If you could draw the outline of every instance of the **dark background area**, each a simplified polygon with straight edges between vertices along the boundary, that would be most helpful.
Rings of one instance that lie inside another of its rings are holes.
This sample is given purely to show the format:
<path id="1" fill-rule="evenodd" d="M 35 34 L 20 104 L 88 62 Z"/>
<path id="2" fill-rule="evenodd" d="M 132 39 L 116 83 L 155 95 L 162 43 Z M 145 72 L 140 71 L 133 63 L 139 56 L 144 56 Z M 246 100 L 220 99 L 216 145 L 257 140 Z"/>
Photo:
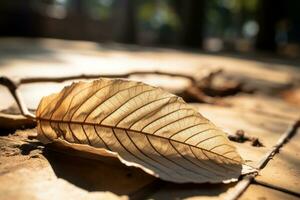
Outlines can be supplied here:
<path id="1" fill-rule="evenodd" d="M 294 0 L 0 0 L 0 37 L 8 37 L 12 36 L 23 37 L 44 37 L 77 40 L 84 40 L 100 42 L 115 42 L 142 45 L 201 50 L 209 52 L 220 52 L 249 53 L 266 52 L 289 58 L 299 58 L 300 52 L 300 1 Z"/>

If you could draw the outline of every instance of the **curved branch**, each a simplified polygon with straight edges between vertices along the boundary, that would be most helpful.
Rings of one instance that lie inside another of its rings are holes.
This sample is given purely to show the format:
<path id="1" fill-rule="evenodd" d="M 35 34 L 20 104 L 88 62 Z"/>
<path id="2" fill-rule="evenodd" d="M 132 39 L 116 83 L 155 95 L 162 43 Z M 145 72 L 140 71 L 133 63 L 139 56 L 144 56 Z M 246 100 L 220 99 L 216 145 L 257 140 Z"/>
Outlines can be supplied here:
<path id="1" fill-rule="evenodd" d="M 192 87 L 198 90 L 191 92 L 187 88 L 187 92 L 201 102 L 211 103 L 214 101 L 210 97 L 206 96 L 197 86 L 203 82 L 207 82 L 210 83 L 212 78 L 216 75 L 223 71 L 219 69 L 213 71 L 212 71 L 205 75 L 199 80 L 192 76 L 182 74 L 166 72 L 158 71 L 135 71 L 122 74 L 112 74 L 100 75 L 88 74 L 75 75 L 60 77 L 40 77 L 26 78 L 22 78 L 17 81 L 13 81 L 13 80 L 7 77 L 0 77 L 0 84 L 6 86 L 15 100 L 20 110 L 22 115 L 26 117 L 31 119 L 35 119 L 35 115 L 28 111 L 28 110 L 18 90 L 18 86 L 24 84 L 42 82 L 62 82 L 70 80 L 79 79 L 87 79 L 108 78 L 128 78 L 135 75 L 159 75 L 184 78 L 190 80 Z"/>
<path id="2" fill-rule="evenodd" d="M 30 112 L 29 111 L 26 106 L 18 90 L 18 84 L 17 84 L 13 81 L 10 79 L 6 77 L 0 77 L 0 84 L 6 86 L 15 100 L 20 110 L 22 115 L 26 117 L 31 119 L 35 119 L 35 115 Z"/>
<path id="3" fill-rule="evenodd" d="M 42 77 L 28 78 L 24 78 L 19 80 L 17 85 L 30 83 L 43 82 L 63 82 L 68 80 L 81 79 L 87 79 L 106 78 L 127 78 L 131 76 L 138 75 L 161 75 L 173 77 L 180 77 L 188 79 L 192 82 L 192 84 L 196 83 L 198 81 L 192 76 L 174 73 L 165 72 L 157 71 L 133 71 L 135 72 L 131 72 L 122 74 L 110 74 L 100 75 L 88 74 L 75 75 L 60 77 Z"/>

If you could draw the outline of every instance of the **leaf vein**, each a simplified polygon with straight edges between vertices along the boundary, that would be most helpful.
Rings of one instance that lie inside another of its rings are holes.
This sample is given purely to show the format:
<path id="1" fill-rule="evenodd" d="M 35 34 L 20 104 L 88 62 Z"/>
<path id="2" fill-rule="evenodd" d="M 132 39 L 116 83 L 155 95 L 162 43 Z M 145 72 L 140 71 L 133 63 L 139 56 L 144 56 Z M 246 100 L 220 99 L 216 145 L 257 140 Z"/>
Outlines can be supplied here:
<path id="1" fill-rule="evenodd" d="M 234 160 L 230 158 L 224 156 L 215 152 L 211 152 L 207 149 L 202 148 L 198 146 L 193 145 L 185 143 L 182 141 L 172 139 L 164 137 L 157 135 L 155 135 L 145 132 L 133 130 L 129 130 L 130 131 L 133 132 L 140 134 L 149 135 L 155 137 L 162 138 L 160 139 L 170 140 L 176 142 L 181 143 L 185 145 L 190 145 L 192 147 L 206 151 L 214 154 L 218 156 L 223 157 L 237 163 L 240 163 L 240 161 Z M 108 125 L 98 124 L 85 122 L 85 125 L 100 126 L 108 128 L 115 128 L 124 130 L 128 130 L 128 129 L 123 128 L 119 127 L 110 126 Z M 55 122 L 66 123 L 78 124 L 82 124 L 82 122 L 74 121 L 68 121 L 54 120 L 52 119 L 51 121 Z M 45 118 L 38 117 L 35 119 L 39 120 L 50 121 L 50 120 Z"/>

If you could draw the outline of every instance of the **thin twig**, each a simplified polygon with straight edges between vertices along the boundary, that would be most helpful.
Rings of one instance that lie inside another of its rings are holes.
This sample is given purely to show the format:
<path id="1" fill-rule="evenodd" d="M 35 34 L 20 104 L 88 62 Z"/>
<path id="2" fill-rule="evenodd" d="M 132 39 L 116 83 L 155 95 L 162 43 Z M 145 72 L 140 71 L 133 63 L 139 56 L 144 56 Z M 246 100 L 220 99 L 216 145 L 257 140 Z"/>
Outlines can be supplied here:
<path id="1" fill-rule="evenodd" d="M 279 139 L 275 145 L 270 149 L 270 151 L 265 154 L 265 155 L 258 164 L 258 165 L 257 169 L 260 170 L 264 168 L 269 161 L 279 150 L 289 139 L 293 137 L 293 136 L 296 132 L 297 129 L 300 125 L 300 120 L 298 120 L 290 126 L 286 131 Z M 254 173 L 244 177 L 241 181 L 240 180 L 236 186 L 235 186 L 234 190 L 227 194 L 227 196 L 223 199 L 230 200 L 235 200 L 239 198 L 242 194 L 248 187 L 250 184 L 258 174 L 259 173 Z"/>
<path id="2" fill-rule="evenodd" d="M 4 77 L 0 77 L 0 84 L 6 86 L 12 95 L 16 102 L 20 110 L 22 115 L 30 119 L 35 119 L 35 115 L 30 112 L 29 111 L 26 106 L 18 90 L 18 86 L 15 82 L 8 78 Z"/>
<path id="3" fill-rule="evenodd" d="M 23 78 L 19 80 L 17 85 L 29 83 L 44 82 L 62 82 L 70 80 L 79 79 L 87 79 L 106 78 L 104 77 L 111 78 L 127 78 L 131 76 L 138 75 L 163 75 L 173 77 L 178 77 L 185 78 L 191 81 L 192 83 L 193 84 L 197 82 L 196 78 L 192 76 L 182 74 L 166 72 L 156 71 L 135 71 L 131 72 L 122 74 L 107 74 L 103 75 L 85 74 L 68 76 L 60 77 L 41 77 L 27 78 Z M 210 74 L 207 75 L 210 76 Z"/>
<path id="4" fill-rule="evenodd" d="M 31 113 L 29 112 L 25 104 L 20 95 L 17 87 L 23 84 L 42 82 L 62 82 L 70 80 L 79 79 L 96 79 L 101 77 L 116 78 L 128 78 L 135 75 L 162 75 L 166 76 L 175 77 L 185 78 L 190 80 L 192 86 L 197 87 L 197 81 L 198 81 L 195 77 L 187 75 L 175 73 L 156 71 L 134 71 L 129 73 L 119 74 L 108 74 L 104 75 L 86 74 L 68 76 L 60 77 L 40 77 L 26 78 L 22 78 L 17 81 L 13 81 L 7 77 L 0 77 L 0 84 L 6 86 L 15 100 L 20 110 L 22 115 L 31 119 L 33 119 L 36 117 Z M 205 102 L 210 103 L 212 102 L 211 98 L 210 98 L 201 92 L 197 92 L 200 94 L 189 94 L 194 96 L 201 102 Z M 209 73 L 200 79 L 200 81 L 203 79 L 210 79 L 221 72 L 220 70 L 216 70 Z"/>
<path id="5" fill-rule="evenodd" d="M 209 80 L 210 83 L 213 77 L 222 71 L 218 69 L 207 74 L 198 81 L 195 77 L 187 75 L 175 73 L 156 71 L 135 71 L 127 73 L 121 74 L 113 74 L 99 75 L 91 74 L 87 75 L 85 74 L 68 76 L 60 77 L 40 77 L 26 78 L 22 78 L 17 81 L 13 81 L 7 77 L 0 77 L 0 84 L 7 87 L 14 98 L 20 110 L 22 115 L 31 119 L 35 118 L 34 114 L 30 113 L 25 105 L 25 104 L 20 95 L 17 87 L 23 84 L 42 82 L 62 82 L 70 80 L 79 79 L 94 79 L 102 77 L 117 78 L 127 78 L 131 76 L 138 75 L 163 75 L 173 77 L 178 77 L 185 78 L 191 81 L 191 85 L 196 88 L 200 80 Z M 191 93 L 195 98 L 201 102 L 213 103 L 212 98 L 206 96 L 198 87 L 197 94 Z"/>

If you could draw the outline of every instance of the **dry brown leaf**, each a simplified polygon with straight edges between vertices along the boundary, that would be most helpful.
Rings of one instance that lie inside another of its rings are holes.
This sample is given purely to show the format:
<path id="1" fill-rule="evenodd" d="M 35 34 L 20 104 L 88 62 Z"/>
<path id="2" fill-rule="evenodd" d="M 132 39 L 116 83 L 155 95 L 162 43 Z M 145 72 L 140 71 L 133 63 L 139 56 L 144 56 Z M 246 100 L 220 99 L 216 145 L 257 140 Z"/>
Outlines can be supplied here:
<path id="1" fill-rule="evenodd" d="M 242 168 L 242 159 L 228 139 L 226 134 L 178 97 L 161 89 L 138 82 L 116 79 L 102 79 L 91 82 L 79 82 L 65 88 L 59 93 L 44 97 L 38 107 L 36 114 L 38 125 L 38 138 L 45 143 L 56 141 L 62 141 L 83 149 L 88 148 L 100 154 L 117 156 L 124 163 L 129 166 L 136 166 L 153 175 L 168 181 L 184 183 L 189 182 L 199 183 L 208 182 L 221 182 L 233 180 L 240 176 Z"/>

